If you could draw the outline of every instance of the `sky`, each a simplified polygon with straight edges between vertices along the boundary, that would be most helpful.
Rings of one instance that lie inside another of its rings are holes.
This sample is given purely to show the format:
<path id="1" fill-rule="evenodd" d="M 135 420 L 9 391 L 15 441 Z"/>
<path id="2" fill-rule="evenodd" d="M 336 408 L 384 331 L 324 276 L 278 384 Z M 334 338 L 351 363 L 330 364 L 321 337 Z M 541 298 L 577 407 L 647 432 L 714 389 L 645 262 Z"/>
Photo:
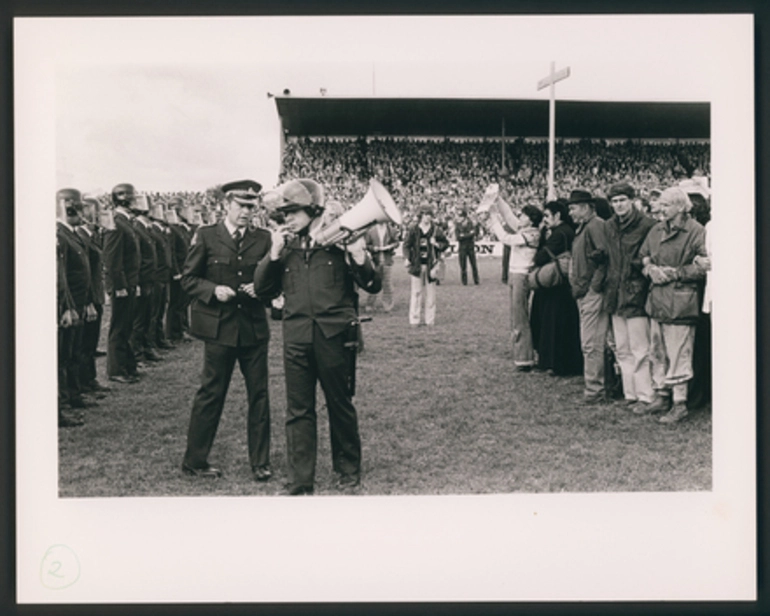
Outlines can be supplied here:
<path id="1" fill-rule="evenodd" d="M 55 91 L 56 184 L 78 187 L 87 192 L 107 191 L 116 183 L 130 181 L 141 191 L 200 190 L 232 179 L 251 177 L 270 187 L 277 181 L 280 148 L 279 123 L 274 99 L 266 95 L 289 88 L 294 96 L 319 96 L 323 87 L 331 97 L 369 97 L 548 98 L 548 90 L 537 91 L 536 83 L 549 73 L 551 60 L 558 70 L 569 65 L 572 75 L 557 85 L 557 99 L 708 101 L 712 97 L 714 60 L 708 52 L 725 32 L 714 33 L 719 18 L 629 16 L 524 18 L 520 17 L 431 17 L 78 19 L 67 22 L 68 43 L 53 63 Z"/>

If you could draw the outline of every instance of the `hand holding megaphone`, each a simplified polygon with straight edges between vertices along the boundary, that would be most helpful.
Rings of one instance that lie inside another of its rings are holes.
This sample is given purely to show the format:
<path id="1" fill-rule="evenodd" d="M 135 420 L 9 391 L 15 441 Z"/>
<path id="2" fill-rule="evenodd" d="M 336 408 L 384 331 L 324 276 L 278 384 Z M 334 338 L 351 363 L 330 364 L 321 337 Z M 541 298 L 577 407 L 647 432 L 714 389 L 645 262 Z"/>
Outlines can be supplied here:
<path id="1" fill-rule="evenodd" d="M 348 244 L 345 244 L 345 248 L 357 265 L 364 265 L 366 258 L 366 243 L 365 238 L 361 237 Z"/>

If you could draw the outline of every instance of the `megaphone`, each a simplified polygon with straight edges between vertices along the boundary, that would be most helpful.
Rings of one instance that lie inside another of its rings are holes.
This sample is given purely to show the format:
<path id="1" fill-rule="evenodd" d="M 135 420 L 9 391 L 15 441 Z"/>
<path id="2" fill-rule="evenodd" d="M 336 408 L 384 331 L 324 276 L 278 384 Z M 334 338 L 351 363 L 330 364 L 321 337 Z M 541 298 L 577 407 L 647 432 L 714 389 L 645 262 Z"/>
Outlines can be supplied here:
<path id="1" fill-rule="evenodd" d="M 368 192 L 357 204 L 327 225 L 310 231 L 310 236 L 318 246 L 328 246 L 343 242 L 351 242 L 361 236 L 371 226 L 379 222 L 389 222 L 400 225 L 402 221 L 402 215 L 391 196 L 382 184 L 374 179 L 370 179 Z"/>
<path id="2" fill-rule="evenodd" d="M 495 183 L 491 183 L 486 189 L 483 197 L 476 209 L 476 213 L 484 213 L 489 211 L 492 207 L 497 205 L 498 201 L 504 201 L 500 195 L 500 191 L 499 184 Z"/>

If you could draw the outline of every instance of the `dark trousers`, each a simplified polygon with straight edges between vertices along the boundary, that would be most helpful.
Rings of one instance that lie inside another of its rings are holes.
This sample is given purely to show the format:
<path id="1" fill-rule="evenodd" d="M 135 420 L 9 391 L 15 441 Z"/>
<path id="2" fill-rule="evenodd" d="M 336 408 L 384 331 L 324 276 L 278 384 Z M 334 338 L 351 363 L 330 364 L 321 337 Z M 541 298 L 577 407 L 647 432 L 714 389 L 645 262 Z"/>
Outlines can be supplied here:
<path id="1" fill-rule="evenodd" d="M 479 279 L 476 258 L 475 246 L 473 242 L 460 242 L 458 250 L 462 284 L 467 284 L 467 265 L 470 261 L 474 283 L 478 285 Z"/>
<path id="2" fill-rule="evenodd" d="M 165 329 L 166 338 L 171 341 L 178 341 L 182 339 L 183 333 L 186 329 L 185 325 L 186 321 L 185 314 L 187 310 L 188 300 L 179 280 L 172 280 L 169 284 L 169 304 L 166 318 Z"/>
<path id="3" fill-rule="evenodd" d="M 711 347 L 711 324 L 710 313 L 701 313 L 696 325 L 693 350 L 693 377 L 688 383 L 688 396 L 687 405 L 690 410 L 701 408 L 711 402 L 712 388 Z"/>
<path id="4" fill-rule="evenodd" d="M 96 370 L 96 352 L 99 340 L 103 313 L 103 306 L 100 304 L 94 304 L 97 314 L 95 321 L 86 321 L 83 326 L 81 353 L 79 364 L 80 374 L 80 380 L 83 385 L 87 385 L 95 380 L 97 375 Z"/>
<path id="5" fill-rule="evenodd" d="M 166 338 L 164 328 L 164 319 L 168 303 L 168 283 L 164 282 L 157 282 L 154 286 L 152 301 L 152 312 L 151 316 L 149 338 L 151 346 L 157 347 L 166 342 Z"/>
<path id="6" fill-rule="evenodd" d="M 82 319 L 84 311 L 79 309 L 81 320 L 78 324 L 65 328 L 59 328 L 57 339 L 58 345 L 58 387 L 60 403 L 67 403 L 81 396 L 82 391 L 80 379 L 80 361 L 83 338 L 83 329 Z"/>
<path id="7" fill-rule="evenodd" d="M 340 474 L 359 476 L 361 460 L 361 444 L 356 413 L 348 387 L 349 362 L 348 351 L 344 348 L 345 333 L 326 339 L 318 326 L 314 325 L 312 344 L 284 342 L 284 361 L 287 395 L 286 426 L 288 470 L 290 487 L 313 487 L 315 474 L 317 444 L 316 384 L 319 380 L 325 396 L 329 419 L 333 469 Z"/>
<path id="8" fill-rule="evenodd" d="M 152 319 L 152 312 L 154 301 L 154 283 L 144 283 L 140 285 L 140 294 L 135 300 L 135 308 L 131 343 L 135 356 L 139 358 L 152 347 L 150 335 L 150 326 Z"/>
<path id="9" fill-rule="evenodd" d="M 111 315 L 108 339 L 107 360 L 107 376 L 128 376 L 136 373 L 136 363 L 130 340 L 132 335 L 134 318 L 134 306 L 135 298 L 133 294 L 135 290 L 131 288 L 127 297 L 111 297 Z"/>
<path id="10" fill-rule="evenodd" d="M 502 269 L 502 283 L 508 283 L 509 267 L 510 261 L 511 249 L 510 245 L 504 244 L 503 246 Z"/>
<path id="11" fill-rule="evenodd" d="M 244 377 L 248 400 L 247 433 L 250 465 L 252 469 L 270 464 L 270 413 L 268 392 L 267 343 L 266 339 L 261 345 L 232 347 L 205 342 L 201 385 L 194 398 L 188 433 L 184 464 L 193 468 L 205 467 L 217 431 L 236 360 Z"/>

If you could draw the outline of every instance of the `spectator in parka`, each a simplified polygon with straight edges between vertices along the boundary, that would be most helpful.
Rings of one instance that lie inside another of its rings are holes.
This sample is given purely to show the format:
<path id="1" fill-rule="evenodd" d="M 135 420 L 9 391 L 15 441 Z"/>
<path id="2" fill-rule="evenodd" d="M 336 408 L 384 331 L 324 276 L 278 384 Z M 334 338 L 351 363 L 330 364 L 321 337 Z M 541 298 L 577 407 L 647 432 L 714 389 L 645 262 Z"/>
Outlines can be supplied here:
<path id="1" fill-rule="evenodd" d="M 634 206 L 635 190 L 628 182 L 618 182 L 609 188 L 607 195 L 615 214 L 605 223 L 606 247 L 608 259 L 606 284 L 604 290 L 604 307 L 611 317 L 611 324 L 615 342 L 615 353 L 621 372 L 625 400 L 635 413 L 642 414 L 649 411 L 654 397 L 650 355 L 650 320 L 644 309 L 648 288 L 648 281 L 642 273 L 642 265 L 639 251 L 644 240 L 656 222 Z"/>
<path id="2" fill-rule="evenodd" d="M 656 396 L 650 412 L 668 411 L 658 419 L 662 423 L 677 423 L 688 415 L 686 403 L 689 382 L 693 375 L 692 362 L 695 328 L 700 312 L 698 284 L 705 276 L 705 270 L 695 262 L 697 257 L 707 257 L 704 228 L 689 215 L 691 203 L 686 193 L 679 186 L 663 190 L 658 203 L 662 220 L 651 229 L 640 250 L 644 275 L 650 279 L 651 285 L 645 309 L 651 318 L 651 335 L 653 380 Z"/>
<path id="3" fill-rule="evenodd" d="M 568 203 L 570 217 L 578 224 L 572 248 L 572 257 L 569 276 L 573 296 L 577 303 L 580 316 L 581 343 L 584 359 L 584 380 L 585 384 L 583 400 L 587 405 L 606 402 L 604 374 L 604 352 L 609 318 L 603 304 L 603 292 L 606 275 L 606 253 L 605 222 L 598 217 L 594 209 L 594 201 L 590 192 L 580 189 L 571 191 Z"/>
<path id="4" fill-rule="evenodd" d="M 435 322 L 436 308 L 436 280 L 434 270 L 443 253 L 448 248 L 449 243 L 441 229 L 433 223 L 433 209 L 428 205 L 423 203 L 418 214 L 418 222 L 410 228 L 402 247 L 405 264 L 409 272 L 411 280 L 411 288 L 409 318 L 410 326 L 420 326 L 423 311 L 422 305 L 424 296 L 424 325 L 433 326 Z"/>

